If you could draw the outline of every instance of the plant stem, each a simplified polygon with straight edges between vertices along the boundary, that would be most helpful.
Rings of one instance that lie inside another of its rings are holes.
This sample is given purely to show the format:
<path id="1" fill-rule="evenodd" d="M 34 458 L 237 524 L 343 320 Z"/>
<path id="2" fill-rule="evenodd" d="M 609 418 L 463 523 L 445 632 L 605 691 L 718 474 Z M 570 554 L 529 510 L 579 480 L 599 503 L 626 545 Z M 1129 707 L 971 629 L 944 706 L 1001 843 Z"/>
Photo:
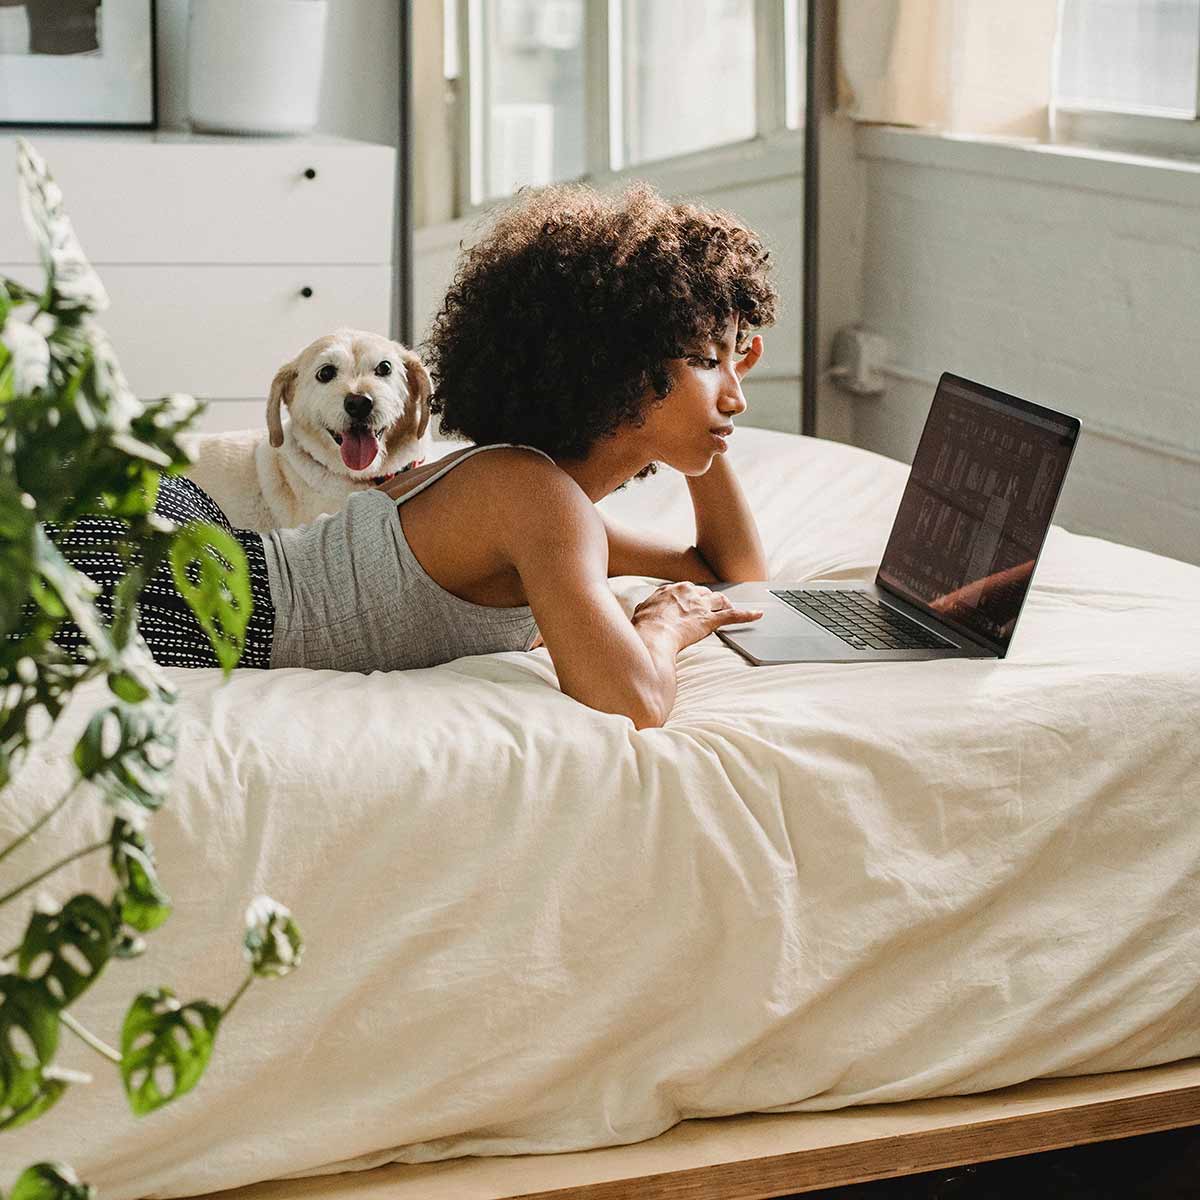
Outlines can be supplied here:
<path id="1" fill-rule="evenodd" d="M 227 1017 L 237 1001 L 254 980 L 254 972 L 251 971 L 233 996 L 224 1008 L 222 1012 L 222 1020 Z"/>
<path id="2" fill-rule="evenodd" d="M 59 1020 L 83 1041 L 103 1056 L 118 1064 L 121 1062 L 121 1055 L 116 1051 L 90 1032 L 84 1027 L 64 1009 L 58 1012 Z"/>
<path id="3" fill-rule="evenodd" d="M 39 874 L 31 878 L 13 890 L 0 897 L 0 906 L 6 903 L 51 874 L 58 869 L 83 856 L 99 849 L 104 849 L 110 844 L 105 840 L 84 848 L 55 863 Z"/>
<path id="4" fill-rule="evenodd" d="M 0 851 L 0 862 L 31 837 L 65 805 L 83 781 L 82 776 L 78 776 L 68 790 L 52 808 L 48 811 L 27 831 L 14 840 L 11 844 Z"/>

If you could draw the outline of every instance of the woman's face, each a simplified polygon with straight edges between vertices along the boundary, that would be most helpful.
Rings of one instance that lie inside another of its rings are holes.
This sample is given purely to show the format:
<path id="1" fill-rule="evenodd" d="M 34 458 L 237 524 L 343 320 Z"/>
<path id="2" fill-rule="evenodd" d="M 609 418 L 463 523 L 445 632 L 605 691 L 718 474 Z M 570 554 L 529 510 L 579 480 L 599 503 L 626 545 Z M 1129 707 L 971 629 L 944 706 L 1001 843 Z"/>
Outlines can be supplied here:
<path id="1" fill-rule="evenodd" d="M 688 475 L 700 475 L 707 471 L 715 456 L 725 452 L 727 439 L 732 434 L 734 418 L 747 408 L 740 380 L 758 358 L 754 348 L 744 356 L 738 356 L 734 348 L 738 328 L 736 316 L 730 319 L 720 337 L 697 341 L 687 347 L 686 357 L 669 360 L 666 365 L 673 382 L 672 390 L 665 399 L 649 408 L 641 432 L 646 435 L 654 458 Z M 762 345 L 756 338 L 755 347 Z"/>

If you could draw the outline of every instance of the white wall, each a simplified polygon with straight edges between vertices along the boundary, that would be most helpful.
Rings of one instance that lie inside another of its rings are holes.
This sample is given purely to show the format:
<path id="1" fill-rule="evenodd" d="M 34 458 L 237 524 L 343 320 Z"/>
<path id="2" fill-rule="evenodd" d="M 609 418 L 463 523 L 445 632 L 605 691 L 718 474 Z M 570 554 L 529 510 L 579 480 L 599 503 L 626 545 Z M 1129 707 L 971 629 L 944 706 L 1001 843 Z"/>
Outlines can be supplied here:
<path id="1" fill-rule="evenodd" d="M 329 0 L 322 91 L 318 131 L 390 145 L 397 144 L 399 119 L 398 5 L 387 0 Z M 187 46 L 188 0 L 158 0 L 158 44 L 159 124 L 167 128 L 185 128 L 187 117 Z"/>
<path id="2" fill-rule="evenodd" d="M 863 322 L 892 342 L 894 367 L 885 396 L 854 401 L 854 441 L 864 446 L 910 462 L 938 376 L 946 369 L 1080 417 L 1084 429 L 1056 517 L 1066 527 L 1200 563 L 1200 339 L 1196 335 L 1200 272 L 1200 167 L 1188 164 L 1151 165 L 1119 156 L 1100 157 L 941 138 L 910 131 L 863 129 L 857 146 L 866 170 L 866 230 L 863 270 Z"/>

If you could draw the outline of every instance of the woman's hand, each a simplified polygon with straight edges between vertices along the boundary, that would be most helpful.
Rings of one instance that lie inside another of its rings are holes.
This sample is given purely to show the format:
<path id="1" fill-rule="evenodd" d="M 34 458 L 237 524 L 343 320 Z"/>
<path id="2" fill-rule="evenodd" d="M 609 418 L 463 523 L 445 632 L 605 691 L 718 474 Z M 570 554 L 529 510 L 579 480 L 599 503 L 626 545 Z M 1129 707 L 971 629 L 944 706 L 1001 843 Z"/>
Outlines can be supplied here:
<path id="1" fill-rule="evenodd" d="M 764 616 L 763 610 L 736 607 L 725 594 L 713 591 L 705 586 L 686 581 L 662 584 L 636 607 L 632 616 L 633 626 L 654 625 L 669 633 L 676 642 L 676 651 L 701 640 L 720 627 L 751 622 Z"/>
<path id="2" fill-rule="evenodd" d="M 734 364 L 734 369 L 740 380 L 752 369 L 762 356 L 764 343 L 761 335 L 755 334 L 746 353 L 739 361 Z"/>

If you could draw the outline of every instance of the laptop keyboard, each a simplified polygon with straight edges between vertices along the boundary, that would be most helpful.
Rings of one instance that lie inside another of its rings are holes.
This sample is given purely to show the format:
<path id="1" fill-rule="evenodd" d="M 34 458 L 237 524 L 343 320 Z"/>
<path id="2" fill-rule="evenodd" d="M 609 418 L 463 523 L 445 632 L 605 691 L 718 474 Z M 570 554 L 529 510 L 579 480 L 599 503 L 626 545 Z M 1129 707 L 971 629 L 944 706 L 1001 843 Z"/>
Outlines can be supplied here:
<path id="1" fill-rule="evenodd" d="M 869 593 L 856 590 L 816 590 L 800 591 L 772 590 L 772 594 L 805 616 L 813 620 L 855 649 L 913 649 L 954 647 L 953 643 L 934 634 L 876 601 Z"/>

